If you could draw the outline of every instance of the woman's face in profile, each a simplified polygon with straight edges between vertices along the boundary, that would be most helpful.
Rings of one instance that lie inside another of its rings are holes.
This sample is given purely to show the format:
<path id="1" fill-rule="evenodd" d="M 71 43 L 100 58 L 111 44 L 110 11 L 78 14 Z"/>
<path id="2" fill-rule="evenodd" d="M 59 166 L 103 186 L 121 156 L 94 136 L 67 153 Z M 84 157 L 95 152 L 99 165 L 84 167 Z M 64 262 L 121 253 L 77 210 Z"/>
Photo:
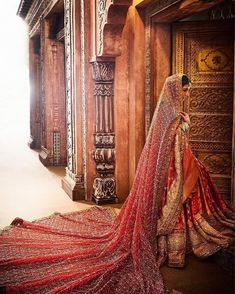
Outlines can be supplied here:
<path id="1" fill-rule="evenodd" d="M 190 95 L 190 91 L 191 85 L 189 84 L 185 84 L 182 88 L 182 94 L 183 98 L 182 96 L 183 100 L 184 100 L 184 99 L 189 97 Z"/>

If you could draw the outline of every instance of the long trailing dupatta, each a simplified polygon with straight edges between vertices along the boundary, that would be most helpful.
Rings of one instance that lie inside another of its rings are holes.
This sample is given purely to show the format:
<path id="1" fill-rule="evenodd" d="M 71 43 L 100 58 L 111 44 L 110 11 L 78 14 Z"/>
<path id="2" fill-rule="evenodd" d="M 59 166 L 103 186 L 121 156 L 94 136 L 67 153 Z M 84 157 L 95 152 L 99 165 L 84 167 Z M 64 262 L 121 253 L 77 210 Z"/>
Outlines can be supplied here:
<path id="1" fill-rule="evenodd" d="M 33 222 L 29 222 L 17 218 L 10 227 L 2 231 L 0 238 L 0 283 L 8 293 L 101 293 L 115 293 L 119 294 L 132 293 L 139 293 L 159 294 L 164 293 L 165 289 L 156 257 L 156 235 L 158 228 L 158 215 L 161 205 L 170 159 L 170 154 L 175 137 L 175 133 L 179 122 L 179 116 L 177 112 L 179 99 L 178 95 L 181 84 L 181 75 L 173 75 L 167 79 L 162 90 L 145 145 L 139 161 L 135 177 L 131 191 L 118 216 L 114 217 L 111 209 L 103 209 L 97 206 L 85 211 L 66 214 L 55 214 L 50 217 Z"/>

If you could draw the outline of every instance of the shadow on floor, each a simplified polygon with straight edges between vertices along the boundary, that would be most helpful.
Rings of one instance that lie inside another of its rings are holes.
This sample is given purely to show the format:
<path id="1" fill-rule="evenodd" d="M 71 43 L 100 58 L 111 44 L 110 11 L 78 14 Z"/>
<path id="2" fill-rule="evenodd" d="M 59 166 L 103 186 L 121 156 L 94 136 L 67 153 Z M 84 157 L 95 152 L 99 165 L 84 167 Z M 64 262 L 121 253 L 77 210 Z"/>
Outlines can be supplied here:
<path id="1" fill-rule="evenodd" d="M 206 259 L 200 259 L 192 255 L 188 255 L 186 261 L 186 266 L 182 269 L 170 268 L 165 265 L 160 269 L 162 273 L 167 286 L 170 289 L 174 289 L 183 293 L 184 294 L 234 294 L 235 289 L 233 276 L 234 272 L 229 272 L 223 269 L 217 264 L 215 263 L 214 256 Z"/>

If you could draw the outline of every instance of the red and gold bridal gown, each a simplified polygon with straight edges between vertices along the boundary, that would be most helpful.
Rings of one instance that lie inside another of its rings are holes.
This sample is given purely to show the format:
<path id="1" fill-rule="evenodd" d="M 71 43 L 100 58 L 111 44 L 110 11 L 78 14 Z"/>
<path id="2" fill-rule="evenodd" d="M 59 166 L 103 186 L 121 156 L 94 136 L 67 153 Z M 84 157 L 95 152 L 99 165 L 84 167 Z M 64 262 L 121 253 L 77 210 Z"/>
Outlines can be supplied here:
<path id="1" fill-rule="evenodd" d="M 165 293 L 165 289 L 159 266 L 168 257 L 170 265 L 182 266 L 184 258 L 186 245 L 186 239 L 190 241 L 193 252 L 199 256 L 206 256 L 232 243 L 232 230 L 235 226 L 233 213 L 220 198 L 214 185 L 203 165 L 193 157 L 179 125 L 180 121 L 178 112 L 180 100 L 181 75 L 173 75 L 167 79 L 162 90 L 146 142 L 139 161 L 135 177 L 131 191 L 118 216 L 115 216 L 112 210 L 99 207 L 94 207 L 88 210 L 66 214 L 55 214 L 47 218 L 33 222 L 29 222 L 21 219 L 16 219 L 9 228 L 2 230 L 0 237 L 0 284 L 6 293 L 55 293 L 118 294 L 158 294 Z M 185 238 L 188 233 L 191 238 Z"/>

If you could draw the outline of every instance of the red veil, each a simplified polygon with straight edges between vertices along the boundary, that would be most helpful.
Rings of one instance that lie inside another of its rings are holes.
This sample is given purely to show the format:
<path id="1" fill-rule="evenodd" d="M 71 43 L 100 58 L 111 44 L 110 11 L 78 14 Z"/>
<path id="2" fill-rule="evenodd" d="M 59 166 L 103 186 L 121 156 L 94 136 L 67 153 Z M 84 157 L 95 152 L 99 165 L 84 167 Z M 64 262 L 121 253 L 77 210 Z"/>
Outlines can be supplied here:
<path id="1" fill-rule="evenodd" d="M 164 192 L 170 161 L 170 155 L 175 138 L 176 130 L 179 124 L 178 106 L 182 75 L 173 75 L 167 79 L 162 90 L 145 145 L 139 161 L 133 185 L 129 195 L 121 210 L 120 214 L 115 218 L 112 210 L 96 207 L 84 211 L 67 214 L 55 214 L 50 217 L 34 222 L 17 219 L 9 228 L 2 231 L 0 238 L 0 284 L 4 286 L 8 293 L 101 293 L 116 293 L 120 294 L 131 293 L 139 293 L 160 294 L 165 292 L 163 281 L 159 269 L 159 262 L 156 254 L 158 244 L 156 236 L 158 228 L 159 213 L 162 213 L 162 204 Z"/>

